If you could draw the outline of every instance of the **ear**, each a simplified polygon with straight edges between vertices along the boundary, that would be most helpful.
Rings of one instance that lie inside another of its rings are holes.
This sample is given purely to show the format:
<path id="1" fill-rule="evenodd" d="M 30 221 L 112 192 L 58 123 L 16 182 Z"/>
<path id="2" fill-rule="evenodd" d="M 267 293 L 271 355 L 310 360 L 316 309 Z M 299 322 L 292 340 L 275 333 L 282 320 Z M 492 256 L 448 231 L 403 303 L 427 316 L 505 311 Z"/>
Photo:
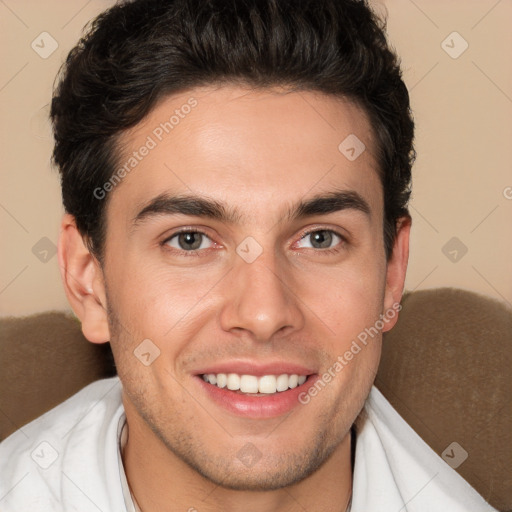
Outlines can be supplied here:
<path id="1" fill-rule="evenodd" d="M 103 273 L 100 264 L 87 248 L 77 228 L 74 217 L 69 214 L 65 214 L 62 220 L 58 246 L 58 257 L 61 275 L 66 295 L 73 310 L 82 323 L 82 331 L 85 337 L 92 343 L 104 343 L 110 340 L 107 316 L 107 305 Z"/>
<path id="2" fill-rule="evenodd" d="M 409 246 L 410 232 L 412 220 L 409 216 L 398 218 L 397 225 L 397 233 L 395 239 L 391 256 L 387 264 L 386 277 L 386 284 L 384 300 L 384 309 L 383 314 L 387 311 L 400 311 L 397 308 L 401 300 L 403 292 L 409 254 Z M 396 323 L 399 315 L 395 314 L 386 322 L 382 331 L 385 332 L 391 329 Z"/>

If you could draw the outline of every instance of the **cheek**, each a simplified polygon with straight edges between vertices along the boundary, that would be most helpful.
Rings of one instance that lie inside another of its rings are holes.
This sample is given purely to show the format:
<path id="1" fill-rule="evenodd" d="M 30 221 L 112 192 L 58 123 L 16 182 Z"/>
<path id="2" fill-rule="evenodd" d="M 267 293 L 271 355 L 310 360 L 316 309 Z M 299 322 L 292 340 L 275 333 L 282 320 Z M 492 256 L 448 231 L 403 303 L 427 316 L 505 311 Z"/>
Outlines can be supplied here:
<path id="1" fill-rule="evenodd" d="M 308 283 L 308 292 L 304 291 L 304 295 L 309 297 L 312 310 L 318 311 L 319 323 L 328 327 L 323 329 L 326 337 L 322 342 L 328 356 L 323 371 L 322 380 L 329 383 L 322 392 L 324 403 L 336 404 L 332 408 L 339 411 L 337 420 L 342 423 L 349 417 L 354 416 L 362 405 L 375 378 L 381 355 L 381 332 L 380 323 L 376 326 L 382 312 L 385 283 L 385 274 L 382 266 L 374 260 L 370 262 L 359 262 L 311 276 L 312 281 Z M 322 406 L 319 400 L 318 407 Z"/>
<path id="2" fill-rule="evenodd" d="M 296 281 L 300 289 L 298 296 L 304 299 L 305 303 L 329 329 L 339 349 L 343 348 L 343 344 L 350 341 L 366 328 L 372 326 L 382 312 L 385 283 L 385 266 L 373 259 L 355 258 L 340 265 L 327 268 L 310 269 L 307 273 L 307 278 L 301 277 Z"/>
<path id="3" fill-rule="evenodd" d="M 181 349 L 180 341 L 183 337 L 184 330 L 191 334 L 197 322 L 198 314 L 203 318 L 213 310 L 210 303 L 214 295 L 211 291 L 222 276 L 222 268 L 180 268 L 166 267 L 160 264 L 139 264 L 129 270 L 125 267 L 116 284 L 114 302 L 119 319 L 126 327 L 135 346 L 146 338 L 151 339 L 162 351 L 178 353 Z"/>
<path id="4" fill-rule="evenodd" d="M 325 337 L 321 342 L 328 358 L 324 361 L 325 381 L 333 382 L 324 396 L 326 400 L 336 403 L 345 411 L 348 395 L 355 404 L 361 404 L 370 388 L 378 367 L 381 351 L 381 330 L 374 328 L 382 312 L 385 283 L 385 266 L 374 258 L 365 259 L 361 257 L 339 267 L 310 273 L 308 279 L 303 282 L 303 289 L 300 295 L 318 318 L 314 330 L 325 333 Z"/>

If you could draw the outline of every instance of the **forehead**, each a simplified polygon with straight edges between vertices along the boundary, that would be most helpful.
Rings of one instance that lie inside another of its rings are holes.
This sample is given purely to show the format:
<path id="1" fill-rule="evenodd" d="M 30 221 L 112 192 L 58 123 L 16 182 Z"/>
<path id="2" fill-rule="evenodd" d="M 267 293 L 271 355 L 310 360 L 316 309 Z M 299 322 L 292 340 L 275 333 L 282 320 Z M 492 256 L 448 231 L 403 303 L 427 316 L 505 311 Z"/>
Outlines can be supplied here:
<path id="1" fill-rule="evenodd" d="M 109 209 L 130 220 L 142 204 L 163 193 L 204 196 L 230 204 L 240 212 L 245 222 L 260 222 L 264 211 L 277 211 L 280 203 L 290 204 L 298 199 L 335 189 L 355 190 L 365 198 L 373 208 L 382 208 L 382 194 L 374 152 L 373 132 L 363 111 L 350 101 L 310 91 L 290 92 L 283 89 L 256 90 L 230 85 L 231 86 L 197 88 L 166 98 L 159 103 L 143 121 L 120 137 L 118 164 L 116 169 L 124 169 L 123 176 L 111 193 Z"/>

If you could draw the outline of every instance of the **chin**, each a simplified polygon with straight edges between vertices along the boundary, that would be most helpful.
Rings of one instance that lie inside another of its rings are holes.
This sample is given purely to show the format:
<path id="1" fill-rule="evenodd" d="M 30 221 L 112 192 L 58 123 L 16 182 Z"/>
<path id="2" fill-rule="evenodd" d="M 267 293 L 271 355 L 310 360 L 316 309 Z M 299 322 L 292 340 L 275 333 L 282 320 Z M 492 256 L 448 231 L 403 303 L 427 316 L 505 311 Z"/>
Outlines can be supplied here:
<path id="1" fill-rule="evenodd" d="M 247 467 L 237 461 L 236 468 L 231 461 L 220 459 L 217 463 L 199 464 L 185 460 L 188 465 L 206 479 L 215 485 L 229 490 L 260 492 L 278 490 L 299 483 L 317 471 L 330 456 L 335 446 L 328 451 L 309 453 L 301 457 L 297 455 L 280 456 L 278 463 L 273 456 L 262 462 L 263 458 L 257 462 L 253 466 Z"/>
<path id="2" fill-rule="evenodd" d="M 234 451 L 232 441 L 229 448 L 215 450 L 208 441 L 203 443 L 189 435 L 176 437 L 159 436 L 169 451 L 206 480 L 222 488 L 240 491 L 273 491 L 299 483 L 314 473 L 324 464 L 340 445 L 348 433 L 337 435 L 333 432 L 320 431 L 315 433 L 313 439 L 301 439 L 300 446 L 288 447 L 287 451 L 280 453 L 283 448 L 282 443 L 262 442 L 259 449 L 251 442 L 244 443 L 241 448 Z"/>

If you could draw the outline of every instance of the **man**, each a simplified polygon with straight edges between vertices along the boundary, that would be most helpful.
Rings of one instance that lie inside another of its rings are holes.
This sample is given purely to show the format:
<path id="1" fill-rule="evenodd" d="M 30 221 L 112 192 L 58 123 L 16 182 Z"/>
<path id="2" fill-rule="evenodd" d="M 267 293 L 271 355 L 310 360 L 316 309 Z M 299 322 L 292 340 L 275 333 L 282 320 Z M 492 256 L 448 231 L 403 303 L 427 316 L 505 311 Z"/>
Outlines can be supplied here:
<path id="1" fill-rule="evenodd" d="M 408 96 L 395 55 L 388 48 L 382 28 L 364 2 L 352 0 L 212 0 L 138 1 L 117 5 L 100 16 L 68 58 L 51 106 L 55 137 L 54 161 L 60 169 L 65 214 L 60 231 L 59 258 L 66 294 L 89 342 L 111 344 L 119 377 L 93 384 L 0 444 L 2 510 L 202 511 L 482 511 L 493 510 L 472 488 L 419 439 L 372 384 L 379 364 L 381 334 L 396 324 L 407 264 L 411 221 L 407 208 L 413 158 L 413 129 Z M 32 461 L 33 448 L 44 463 Z"/>

